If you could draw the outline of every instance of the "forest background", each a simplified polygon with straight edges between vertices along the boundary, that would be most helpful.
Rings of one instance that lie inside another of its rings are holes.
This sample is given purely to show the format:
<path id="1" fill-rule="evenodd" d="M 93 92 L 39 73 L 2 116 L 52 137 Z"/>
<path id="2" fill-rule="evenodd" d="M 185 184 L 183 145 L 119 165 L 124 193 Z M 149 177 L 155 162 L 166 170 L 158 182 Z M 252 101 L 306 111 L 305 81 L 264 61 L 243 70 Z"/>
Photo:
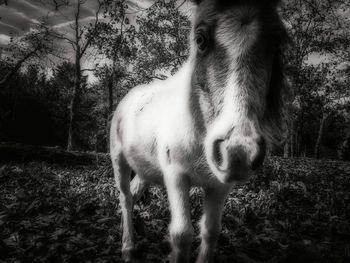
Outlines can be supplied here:
<path id="1" fill-rule="evenodd" d="M 114 109 L 129 90 L 139 84 L 148 83 L 156 79 L 165 79 L 175 73 L 188 56 L 190 21 L 193 11 L 191 1 L 71 0 L 30 0 L 24 1 L 0 0 L 0 141 L 35 145 L 58 146 L 69 150 L 107 152 L 110 120 Z M 285 96 L 286 104 L 286 138 L 272 154 L 287 157 L 308 157 L 350 160 L 350 84 L 349 80 L 350 66 L 350 4 L 344 0 L 283 0 L 280 7 L 280 13 L 291 37 L 291 44 L 285 48 L 284 57 L 288 92 Z M 23 18 L 18 20 L 11 13 Z"/>

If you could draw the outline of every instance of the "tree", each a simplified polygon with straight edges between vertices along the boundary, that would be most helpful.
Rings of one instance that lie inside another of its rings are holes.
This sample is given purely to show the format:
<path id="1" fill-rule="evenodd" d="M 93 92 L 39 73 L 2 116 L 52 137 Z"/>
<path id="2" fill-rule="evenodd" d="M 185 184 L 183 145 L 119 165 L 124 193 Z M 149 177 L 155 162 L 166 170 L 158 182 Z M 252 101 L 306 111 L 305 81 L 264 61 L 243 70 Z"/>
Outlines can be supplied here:
<path id="1" fill-rule="evenodd" d="M 190 22 L 187 16 L 180 11 L 175 1 L 166 1 L 156 0 L 150 7 L 131 13 L 128 9 L 127 1 L 123 0 L 119 1 L 105 1 L 105 17 L 110 19 L 112 23 L 104 22 L 99 23 L 98 35 L 95 39 L 95 45 L 99 48 L 100 52 L 110 60 L 108 66 L 111 70 L 103 70 L 112 76 L 108 86 L 116 88 L 116 82 L 124 82 L 123 84 L 131 87 L 141 83 L 147 83 L 154 79 L 165 79 L 169 74 L 174 74 L 188 56 L 188 42 L 187 38 L 190 28 Z M 110 109 L 113 109 L 112 104 L 110 98 Z"/>
<path id="2" fill-rule="evenodd" d="M 137 51 L 135 43 L 135 26 L 129 22 L 126 12 L 128 8 L 127 1 L 125 0 L 114 1 L 108 0 L 103 1 L 104 7 L 104 15 L 105 21 L 98 22 L 98 28 L 97 33 L 94 39 L 94 46 L 98 49 L 100 54 L 106 57 L 109 61 L 105 66 L 104 64 L 97 74 L 98 76 L 102 77 L 105 84 L 108 89 L 108 114 L 111 115 L 114 110 L 114 97 L 118 98 L 118 89 L 116 89 L 119 81 L 124 78 L 128 67 L 128 62 L 134 59 Z"/>
<path id="3" fill-rule="evenodd" d="M 96 32 L 98 28 L 99 16 L 101 10 L 102 4 L 100 0 L 96 0 L 97 8 L 95 12 L 94 20 L 90 23 L 88 27 L 83 25 L 81 21 L 81 15 L 82 7 L 86 4 L 87 0 L 78 0 L 74 6 L 75 10 L 74 15 L 74 21 L 71 27 L 74 32 L 74 36 L 72 39 L 64 34 L 57 34 L 56 37 L 65 41 L 70 44 L 74 52 L 74 63 L 75 67 L 74 74 L 75 72 L 74 85 L 72 90 L 69 108 L 70 113 L 69 114 L 68 135 L 67 144 L 67 150 L 73 150 L 74 146 L 74 130 L 75 114 L 79 91 L 81 87 L 82 81 L 82 72 L 85 70 L 81 68 L 82 59 L 86 54 L 88 49 L 91 45 Z"/>
<path id="4" fill-rule="evenodd" d="M 17 39 L 12 38 L 8 48 L 9 53 L 1 58 L 6 65 L 6 73 L 1 74 L 0 87 L 5 88 L 9 83 L 13 77 L 21 68 L 26 62 L 42 61 L 50 55 L 59 56 L 59 47 L 55 44 L 54 39 L 55 34 L 54 30 L 50 29 L 44 24 L 38 24 L 37 27 L 25 35 L 26 36 L 15 38 Z"/>
<path id="5" fill-rule="evenodd" d="M 137 17 L 136 22 L 139 27 L 137 33 L 138 47 L 138 55 L 134 65 L 134 71 L 139 83 L 145 82 L 149 82 L 154 79 L 164 79 L 171 74 L 174 74 L 188 56 L 189 51 L 188 40 L 187 38 L 190 31 L 190 22 L 188 17 L 180 11 L 176 1 L 165 1 L 157 0 L 147 11 L 142 13 Z"/>
<path id="6" fill-rule="evenodd" d="M 55 134 L 54 135 L 57 140 L 57 144 L 61 146 L 65 147 L 67 143 L 68 132 L 69 114 L 69 105 L 71 97 L 72 88 L 74 85 L 75 68 L 74 64 L 68 61 L 64 61 L 64 62 L 60 64 L 53 68 L 53 73 L 50 79 L 50 84 L 47 89 L 47 94 L 46 96 L 50 106 L 51 113 L 53 117 L 55 127 L 61 127 L 54 130 Z"/>
<path id="7" fill-rule="evenodd" d="M 115 102 L 117 102 L 119 98 L 123 96 L 123 87 L 125 87 L 123 81 L 127 74 L 129 63 L 127 62 L 134 60 L 136 56 L 137 50 L 135 43 L 135 26 L 129 22 L 126 12 L 128 8 L 127 1 L 125 0 L 114 1 L 108 0 L 103 1 L 104 9 L 104 16 L 105 20 L 99 22 L 93 44 L 98 50 L 101 55 L 107 58 L 108 62 L 100 67 L 96 73 L 102 84 L 105 88 L 106 97 L 108 106 L 105 112 L 105 135 L 107 146 L 108 147 L 109 142 L 108 137 L 111 116 L 115 108 Z"/>
<path id="8" fill-rule="evenodd" d="M 294 90 L 294 104 L 298 107 L 293 107 L 293 111 L 289 123 L 289 134 L 284 156 L 299 156 L 304 150 L 305 136 L 303 136 L 306 128 L 309 124 L 310 120 L 320 119 L 318 128 L 313 137 L 321 139 L 315 140 L 313 148 L 313 156 L 318 150 L 317 141 L 321 140 L 325 122 L 328 115 L 321 105 L 325 106 L 330 105 L 330 101 L 326 101 L 328 95 L 334 99 L 336 94 L 342 93 L 342 89 L 334 90 L 332 87 L 332 92 L 325 94 L 326 86 L 329 88 L 332 81 L 332 76 L 336 74 L 335 70 L 345 61 L 349 53 L 349 32 L 348 21 L 344 16 L 340 15 L 343 9 L 349 10 L 347 2 L 343 0 L 329 1 L 331 0 L 323 0 L 319 1 L 313 0 L 304 1 L 294 0 L 287 0 L 282 7 L 282 14 L 287 26 L 293 42 L 293 47 L 286 52 L 287 69 L 287 73 L 292 83 Z M 318 57 L 322 57 L 321 61 L 325 63 L 332 63 L 333 66 L 320 66 L 320 61 L 312 62 Z M 320 107 L 312 108 L 316 101 Z M 323 77 L 319 78 L 322 71 Z M 313 115 L 311 117 L 310 110 Z"/>

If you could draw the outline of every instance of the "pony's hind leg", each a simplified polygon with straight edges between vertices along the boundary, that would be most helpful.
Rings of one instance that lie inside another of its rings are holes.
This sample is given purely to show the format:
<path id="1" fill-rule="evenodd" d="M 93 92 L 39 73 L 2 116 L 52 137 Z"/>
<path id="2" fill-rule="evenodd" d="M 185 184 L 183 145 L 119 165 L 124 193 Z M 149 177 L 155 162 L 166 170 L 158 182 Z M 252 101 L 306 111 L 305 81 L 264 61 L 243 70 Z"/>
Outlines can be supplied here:
<path id="1" fill-rule="evenodd" d="M 137 174 L 136 174 L 134 178 L 131 181 L 131 187 L 130 185 L 131 192 L 133 199 L 133 204 L 135 205 L 140 199 L 145 191 L 149 186 L 149 183 L 144 180 Z M 138 215 L 136 215 L 134 219 L 134 226 L 137 234 L 142 236 L 146 236 L 146 232 L 144 226 L 144 224 L 142 218 Z"/>
<path id="2" fill-rule="evenodd" d="M 141 197 L 145 191 L 149 186 L 149 182 L 148 184 L 145 180 L 143 180 L 137 173 L 133 179 L 132 178 L 131 185 L 131 191 L 133 199 L 133 203 L 136 204 L 136 203 Z"/>
<path id="3" fill-rule="evenodd" d="M 122 152 L 112 157 L 112 161 L 114 170 L 114 174 L 117 186 L 119 190 L 119 197 L 122 214 L 122 256 L 123 260 L 127 262 L 132 260 L 132 255 L 135 249 L 135 245 L 133 223 L 132 219 L 133 211 L 133 200 L 132 195 L 130 189 L 130 182 L 131 170 Z"/>

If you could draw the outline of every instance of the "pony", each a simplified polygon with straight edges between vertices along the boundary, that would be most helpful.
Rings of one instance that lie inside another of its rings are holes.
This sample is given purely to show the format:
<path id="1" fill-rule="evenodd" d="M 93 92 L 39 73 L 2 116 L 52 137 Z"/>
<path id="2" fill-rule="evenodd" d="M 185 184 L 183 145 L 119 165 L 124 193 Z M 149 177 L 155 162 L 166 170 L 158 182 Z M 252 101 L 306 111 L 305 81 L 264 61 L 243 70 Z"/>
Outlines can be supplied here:
<path id="1" fill-rule="evenodd" d="M 194 2 L 195 7 L 190 36 L 190 54 L 187 60 L 175 75 L 165 80 L 135 87 L 120 102 L 113 116 L 110 133 L 110 152 L 122 212 L 122 259 L 131 262 L 135 248 L 135 243 L 132 214 L 134 204 L 150 184 L 164 185 L 167 192 L 171 214 L 171 222 L 169 228 L 172 251 L 170 255 L 170 262 L 188 262 L 191 254 L 190 249 L 194 231 L 191 222 L 189 194 L 190 187 L 199 187 L 203 189 L 203 215 L 200 221 L 200 233 L 201 241 L 197 263 L 212 262 L 215 245 L 221 229 L 221 219 L 226 197 L 235 184 L 247 181 L 258 167 L 263 163 L 266 153 L 279 139 L 283 129 L 282 90 L 283 84 L 282 47 L 287 38 L 287 33 L 277 10 L 278 0 L 198 0 Z M 131 171 L 136 173 L 131 182 Z"/>

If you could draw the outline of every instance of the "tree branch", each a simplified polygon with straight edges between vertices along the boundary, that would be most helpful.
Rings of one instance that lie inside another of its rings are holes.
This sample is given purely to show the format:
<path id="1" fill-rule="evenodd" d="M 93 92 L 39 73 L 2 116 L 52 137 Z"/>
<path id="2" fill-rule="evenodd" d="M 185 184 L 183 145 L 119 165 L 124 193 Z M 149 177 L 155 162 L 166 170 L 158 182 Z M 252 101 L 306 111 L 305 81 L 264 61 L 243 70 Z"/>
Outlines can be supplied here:
<path id="1" fill-rule="evenodd" d="M 178 5 L 176 9 L 178 9 L 188 0 L 183 0 L 183 1 L 179 6 Z"/>
<path id="2" fill-rule="evenodd" d="M 100 0 L 98 0 L 98 8 L 95 14 L 95 21 L 93 26 L 93 30 L 91 34 L 89 36 L 85 44 L 82 46 L 81 51 L 80 57 L 82 57 L 85 53 L 87 49 L 90 45 L 95 35 L 97 29 L 97 25 L 99 21 L 99 15 L 101 8 L 102 4 Z"/>

